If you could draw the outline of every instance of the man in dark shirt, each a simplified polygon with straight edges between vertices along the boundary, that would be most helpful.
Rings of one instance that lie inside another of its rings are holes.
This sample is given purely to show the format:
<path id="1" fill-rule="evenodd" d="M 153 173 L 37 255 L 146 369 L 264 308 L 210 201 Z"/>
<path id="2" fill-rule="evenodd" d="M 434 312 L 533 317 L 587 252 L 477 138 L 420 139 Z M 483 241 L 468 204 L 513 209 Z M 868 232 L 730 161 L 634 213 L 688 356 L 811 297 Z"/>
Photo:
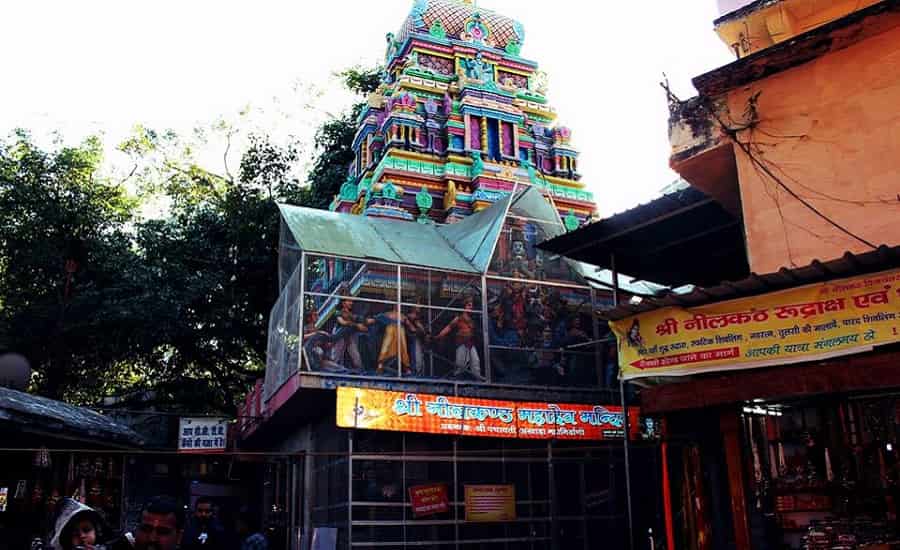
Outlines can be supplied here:
<path id="1" fill-rule="evenodd" d="M 194 515 L 191 523 L 185 531 L 182 540 L 181 550 L 220 550 L 228 547 L 223 528 L 216 519 L 212 500 L 207 497 L 201 497 L 196 500 Z"/>
<path id="2" fill-rule="evenodd" d="M 237 518 L 236 532 L 241 542 L 239 550 L 268 550 L 269 546 L 259 520 L 259 516 L 244 506 L 239 512 Z"/>

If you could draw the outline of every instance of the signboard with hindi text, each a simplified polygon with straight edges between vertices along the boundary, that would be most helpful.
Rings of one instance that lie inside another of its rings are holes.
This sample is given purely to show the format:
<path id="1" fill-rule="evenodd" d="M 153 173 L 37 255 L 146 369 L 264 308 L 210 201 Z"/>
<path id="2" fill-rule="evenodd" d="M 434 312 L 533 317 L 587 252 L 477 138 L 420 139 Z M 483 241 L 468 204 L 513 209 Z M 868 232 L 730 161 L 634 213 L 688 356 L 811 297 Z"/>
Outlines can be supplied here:
<path id="1" fill-rule="evenodd" d="M 674 376 L 803 362 L 868 351 L 877 346 L 900 341 L 900 269 L 840 280 L 693 308 L 664 308 L 609 323 L 618 340 L 620 370 L 624 379 L 660 376 Z"/>
<path id="2" fill-rule="evenodd" d="M 449 512 L 449 506 L 448 491 L 447 484 L 437 483 L 435 484 L 421 485 L 409 487 L 408 492 L 412 511 L 415 517 L 424 517 Z"/>
<path id="3" fill-rule="evenodd" d="M 515 485 L 465 485 L 464 489 L 465 509 L 465 521 L 482 522 L 512 521 L 516 519 L 515 492 Z"/>
<path id="4" fill-rule="evenodd" d="M 338 387 L 337 392 L 337 423 L 338 427 L 438 434 L 511 438 L 589 440 L 621 439 L 624 434 L 624 420 L 621 407 L 604 405 L 565 404 L 506 401 L 346 387 Z M 640 431 L 638 407 L 629 407 L 629 431 L 632 439 L 636 439 Z"/>
<path id="5" fill-rule="evenodd" d="M 223 418 L 197 417 L 181 417 L 179 423 L 178 453 L 205 453 L 224 452 L 226 448 L 228 420 Z"/>

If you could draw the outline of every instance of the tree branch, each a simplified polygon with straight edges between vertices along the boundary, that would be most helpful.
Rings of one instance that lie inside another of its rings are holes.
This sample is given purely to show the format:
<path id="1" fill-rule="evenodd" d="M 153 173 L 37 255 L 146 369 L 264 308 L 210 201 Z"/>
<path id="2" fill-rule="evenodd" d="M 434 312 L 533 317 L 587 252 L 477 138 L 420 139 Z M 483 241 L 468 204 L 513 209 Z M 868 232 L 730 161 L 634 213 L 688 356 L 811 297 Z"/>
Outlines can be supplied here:
<path id="1" fill-rule="evenodd" d="M 228 180 L 232 183 L 234 182 L 234 178 L 230 172 L 228 165 L 228 155 L 230 151 L 231 145 L 231 139 L 233 135 L 236 131 L 232 130 L 226 133 L 226 147 L 225 151 L 223 155 L 223 160 L 225 171 L 228 177 Z"/>
<path id="2" fill-rule="evenodd" d="M 129 180 L 133 177 L 136 172 L 138 167 L 138 163 L 135 163 L 128 175 L 119 182 L 119 186 L 123 185 Z"/>

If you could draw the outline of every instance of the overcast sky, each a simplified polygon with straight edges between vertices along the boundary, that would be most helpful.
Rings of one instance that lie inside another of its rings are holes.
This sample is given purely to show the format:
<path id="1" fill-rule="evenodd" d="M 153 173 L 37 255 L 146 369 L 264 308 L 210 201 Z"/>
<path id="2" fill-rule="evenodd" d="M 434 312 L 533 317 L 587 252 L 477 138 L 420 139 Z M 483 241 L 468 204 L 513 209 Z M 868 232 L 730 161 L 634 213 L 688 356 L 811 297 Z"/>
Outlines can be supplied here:
<path id="1" fill-rule="evenodd" d="M 76 1 L 18 0 L 4 2 L 0 33 L 3 61 L 0 72 L 0 135 L 18 126 L 30 129 L 40 138 L 58 130 L 68 142 L 78 141 L 89 133 L 102 133 L 107 144 L 116 144 L 135 123 L 187 133 L 195 126 L 222 118 L 233 121 L 249 105 L 245 125 L 281 136 L 292 134 L 308 141 L 316 124 L 352 101 L 330 76 L 334 71 L 357 64 L 372 65 L 383 59 L 386 32 L 396 32 L 412 6 L 412 0 L 253 1 L 157 0 L 150 2 L 83 0 Z M 730 54 L 711 29 L 717 13 L 715 0 L 654 0 L 617 2 L 576 0 L 479 0 L 481 6 L 519 19 L 527 31 L 522 56 L 537 61 L 550 76 L 549 97 L 559 114 L 559 123 L 573 129 L 573 143 L 580 149 L 583 180 L 594 193 L 600 213 L 606 215 L 645 201 L 676 177 L 668 168 L 667 107 L 659 82 L 665 72 L 680 97 L 695 95 L 690 78 L 730 61 Z M 214 143 L 206 161 L 214 171 L 221 171 L 221 152 Z M 110 164 L 124 161 L 110 154 Z"/>

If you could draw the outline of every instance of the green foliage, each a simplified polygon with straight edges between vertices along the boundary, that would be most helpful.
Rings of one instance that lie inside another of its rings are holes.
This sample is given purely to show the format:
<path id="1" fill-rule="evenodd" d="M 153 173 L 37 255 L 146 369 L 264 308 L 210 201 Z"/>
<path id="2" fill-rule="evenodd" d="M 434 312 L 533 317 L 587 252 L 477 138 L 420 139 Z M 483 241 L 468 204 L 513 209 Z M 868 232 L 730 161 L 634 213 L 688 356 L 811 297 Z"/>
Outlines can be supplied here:
<path id="1" fill-rule="evenodd" d="M 298 201 L 305 191 L 289 172 L 300 156 L 295 145 L 277 146 L 264 137 L 250 136 L 237 180 L 215 175 L 193 164 L 157 154 L 175 140 L 140 127 L 120 148 L 133 154 L 135 161 L 153 159 L 140 182 L 160 191 L 171 206 L 165 219 L 142 221 L 135 216 L 137 203 L 120 185 L 99 174 L 102 144 L 94 138 L 77 147 L 48 152 L 40 149 L 22 132 L 0 148 L 0 342 L 28 356 L 35 371 L 34 389 L 43 395 L 91 404 L 106 395 L 152 391 L 158 403 L 196 410 L 233 411 L 235 401 L 264 370 L 268 313 L 278 294 L 277 250 L 279 223 L 276 201 Z"/>
<path id="2" fill-rule="evenodd" d="M 360 67 L 353 67 L 342 72 L 338 75 L 342 78 L 344 84 L 347 89 L 357 94 L 365 95 L 375 91 L 378 87 L 380 83 L 381 68 L 377 67 L 368 69 Z"/>
<path id="3" fill-rule="evenodd" d="M 37 147 L 26 132 L 19 131 L 7 141 L 0 141 L 0 325 L 0 341 L 29 357 L 35 372 L 35 384 L 42 393 L 55 397 L 80 396 L 103 391 L 112 380 L 129 377 L 121 362 L 135 360 L 141 353 L 141 343 L 132 338 L 139 307 L 133 297 L 140 292 L 144 270 L 136 258 L 128 231 L 136 203 L 121 186 L 99 175 L 103 145 L 94 137 L 77 146 L 47 152 Z M 100 366 L 108 367 L 108 377 L 98 376 Z"/>
<path id="4" fill-rule="evenodd" d="M 181 410 L 232 412 L 245 391 L 264 372 L 269 312 L 278 295 L 278 201 L 324 208 L 346 180 L 347 167 L 353 159 L 352 142 L 363 104 L 359 104 L 321 126 L 315 137 L 315 157 L 305 185 L 291 175 L 301 156 L 296 144 L 279 145 L 262 135 L 248 135 L 237 173 L 216 174 L 196 163 L 194 149 L 212 139 L 224 139 L 227 152 L 238 130 L 223 121 L 185 137 L 140 126 L 118 148 L 134 163 L 118 182 L 101 171 L 103 145 L 94 137 L 77 146 L 48 151 L 38 148 L 24 131 L 0 142 L 0 345 L 27 355 L 34 369 L 33 389 L 42 394 L 79 403 L 95 403 L 105 396 L 129 394 L 154 395 L 156 404 Z M 352 69 L 340 74 L 346 87 L 357 93 L 368 93 L 380 86 L 379 70 Z M 139 213 L 150 207 L 163 212 L 161 219 L 143 219 Z"/>
<path id="5" fill-rule="evenodd" d="M 194 165 L 170 167 L 170 179 L 183 182 L 166 190 L 172 206 L 167 219 L 139 224 L 136 241 L 145 263 L 153 273 L 152 287 L 158 291 L 159 300 L 146 320 L 159 336 L 158 346 L 173 377 L 161 377 L 155 389 L 159 398 L 171 403 L 189 403 L 201 397 L 208 408 L 229 411 L 251 383 L 264 374 L 269 312 L 278 295 L 278 273 L 277 254 L 279 219 L 276 202 L 297 202 L 305 192 L 289 172 L 300 156 L 296 145 L 278 146 L 263 136 L 250 136 L 247 149 L 242 158 L 238 179 L 232 180 L 214 175 Z"/>
<path id="6" fill-rule="evenodd" d="M 337 118 L 325 122 L 317 131 L 314 142 L 317 152 L 316 156 L 308 176 L 308 184 L 300 204 L 314 208 L 327 209 L 334 195 L 339 192 L 341 186 L 346 179 L 347 167 L 354 159 L 354 153 L 352 149 L 352 143 L 356 128 L 356 115 L 348 112 Z"/>

